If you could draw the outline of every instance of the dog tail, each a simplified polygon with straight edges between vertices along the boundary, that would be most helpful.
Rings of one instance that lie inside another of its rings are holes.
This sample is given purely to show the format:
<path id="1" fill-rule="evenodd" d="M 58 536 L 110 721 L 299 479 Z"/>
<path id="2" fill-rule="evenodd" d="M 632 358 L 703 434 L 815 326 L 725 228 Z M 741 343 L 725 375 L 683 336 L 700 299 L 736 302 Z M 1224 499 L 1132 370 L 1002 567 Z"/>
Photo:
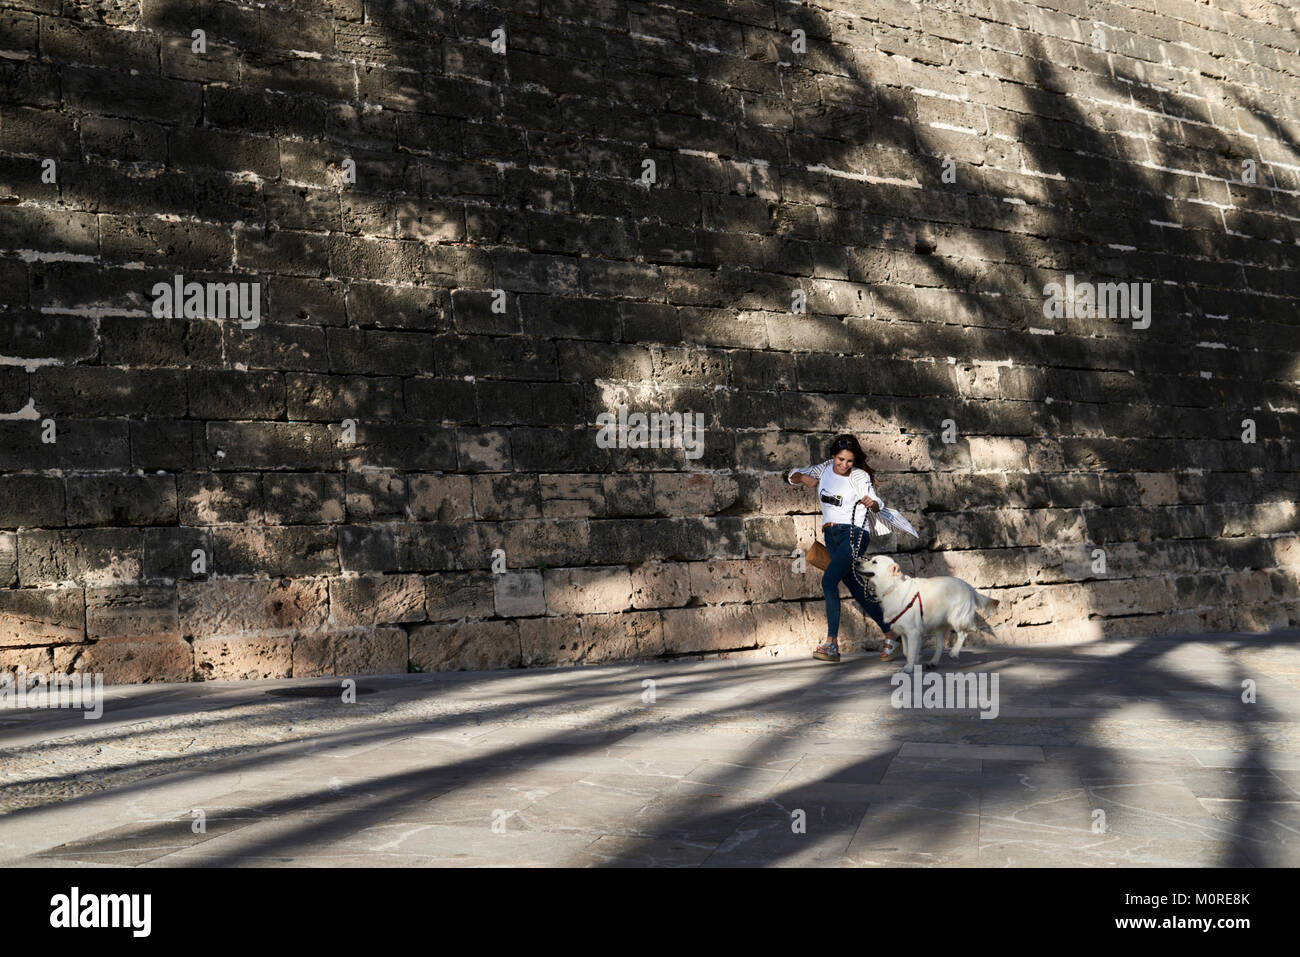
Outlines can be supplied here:
<path id="1" fill-rule="evenodd" d="M 999 600 L 974 591 L 976 607 L 981 610 L 986 609 L 996 609 L 1000 604 Z M 998 639 L 998 633 L 981 615 L 975 614 L 974 619 L 979 631 L 987 633 Z"/>

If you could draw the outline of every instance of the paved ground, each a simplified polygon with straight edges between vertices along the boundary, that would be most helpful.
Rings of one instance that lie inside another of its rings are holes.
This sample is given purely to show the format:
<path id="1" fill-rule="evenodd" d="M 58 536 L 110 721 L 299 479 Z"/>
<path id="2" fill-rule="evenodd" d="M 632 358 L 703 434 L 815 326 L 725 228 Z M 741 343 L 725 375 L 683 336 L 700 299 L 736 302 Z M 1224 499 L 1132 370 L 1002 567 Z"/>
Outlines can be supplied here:
<path id="1" fill-rule="evenodd" d="M 697 865 L 1081 865 L 1300 866 L 1300 632 L 1262 636 L 1196 636 L 1050 648 L 974 649 L 938 670 L 998 673 L 999 715 L 982 720 L 976 710 L 902 710 L 890 705 L 892 666 L 864 655 L 833 666 L 806 660 L 697 660 L 560 670 L 362 677 L 358 699 L 277 697 L 268 690 L 338 688 L 337 679 L 110 688 L 103 718 L 89 722 L 75 711 L 0 711 L 0 864 L 166 866 Z M 1241 701 L 1245 679 L 1255 681 L 1256 704 Z M 204 814 L 205 830 L 195 833 L 195 810 Z"/>

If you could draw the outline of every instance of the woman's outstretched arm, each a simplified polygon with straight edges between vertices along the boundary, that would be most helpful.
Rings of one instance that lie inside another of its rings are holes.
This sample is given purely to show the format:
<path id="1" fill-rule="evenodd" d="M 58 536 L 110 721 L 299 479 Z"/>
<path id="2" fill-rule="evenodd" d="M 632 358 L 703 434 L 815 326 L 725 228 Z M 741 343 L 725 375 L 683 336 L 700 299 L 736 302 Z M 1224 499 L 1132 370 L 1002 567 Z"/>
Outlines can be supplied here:
<path id="1" fill-rule="evenodd" d="M 822 473 L 829 464 L 829 460 L 807 468 L 791 470 L 787 475 L 787 482 L 792 485 L 799 484 L 812 488 L 816 488 Z"/>

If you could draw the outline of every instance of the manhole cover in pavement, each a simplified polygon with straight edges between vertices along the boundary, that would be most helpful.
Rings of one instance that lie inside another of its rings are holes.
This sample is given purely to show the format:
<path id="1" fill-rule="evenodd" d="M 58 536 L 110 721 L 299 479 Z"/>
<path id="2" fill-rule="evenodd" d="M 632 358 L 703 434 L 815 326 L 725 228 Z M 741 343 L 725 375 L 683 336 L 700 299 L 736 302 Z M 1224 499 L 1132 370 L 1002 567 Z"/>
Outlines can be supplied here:
<path id="1" fill-rule="evenodd" d="M 343 690 L 341 686 L 299 686 L 267 690 L 266 694 L 271 696 L 297 698 L 330 698 L 341 697 Z M 355 690 L 356 695 L 374 693 L 375 689 L 358 686 Z"/>

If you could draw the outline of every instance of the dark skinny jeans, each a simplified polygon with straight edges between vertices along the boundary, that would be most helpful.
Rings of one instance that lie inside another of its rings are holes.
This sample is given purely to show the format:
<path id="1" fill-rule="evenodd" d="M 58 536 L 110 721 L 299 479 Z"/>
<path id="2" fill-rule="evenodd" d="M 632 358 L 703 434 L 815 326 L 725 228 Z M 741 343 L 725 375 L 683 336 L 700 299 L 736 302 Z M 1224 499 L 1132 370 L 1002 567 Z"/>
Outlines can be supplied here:
<path id="1" fill-rule="evenodd" d="M 882 633 L 888 631 L 880 605 L 868 596 L 854 575 L 852 565 L 853 558 L 850 531 L 851 526 L 847 524 L 836 524 L 822 530 L 831 562 L 823 574 L 822 585 L 825 598 L 828 627 L 827 636 L 832 639 L 837 638 L 840 618 L 841 604 L 839 585 L 843 581 L 866 615 L 880 627 Z M 859 554 L 865 553 L 870 540 L 870 530 L 864 527 L 858 542 Z"/>

